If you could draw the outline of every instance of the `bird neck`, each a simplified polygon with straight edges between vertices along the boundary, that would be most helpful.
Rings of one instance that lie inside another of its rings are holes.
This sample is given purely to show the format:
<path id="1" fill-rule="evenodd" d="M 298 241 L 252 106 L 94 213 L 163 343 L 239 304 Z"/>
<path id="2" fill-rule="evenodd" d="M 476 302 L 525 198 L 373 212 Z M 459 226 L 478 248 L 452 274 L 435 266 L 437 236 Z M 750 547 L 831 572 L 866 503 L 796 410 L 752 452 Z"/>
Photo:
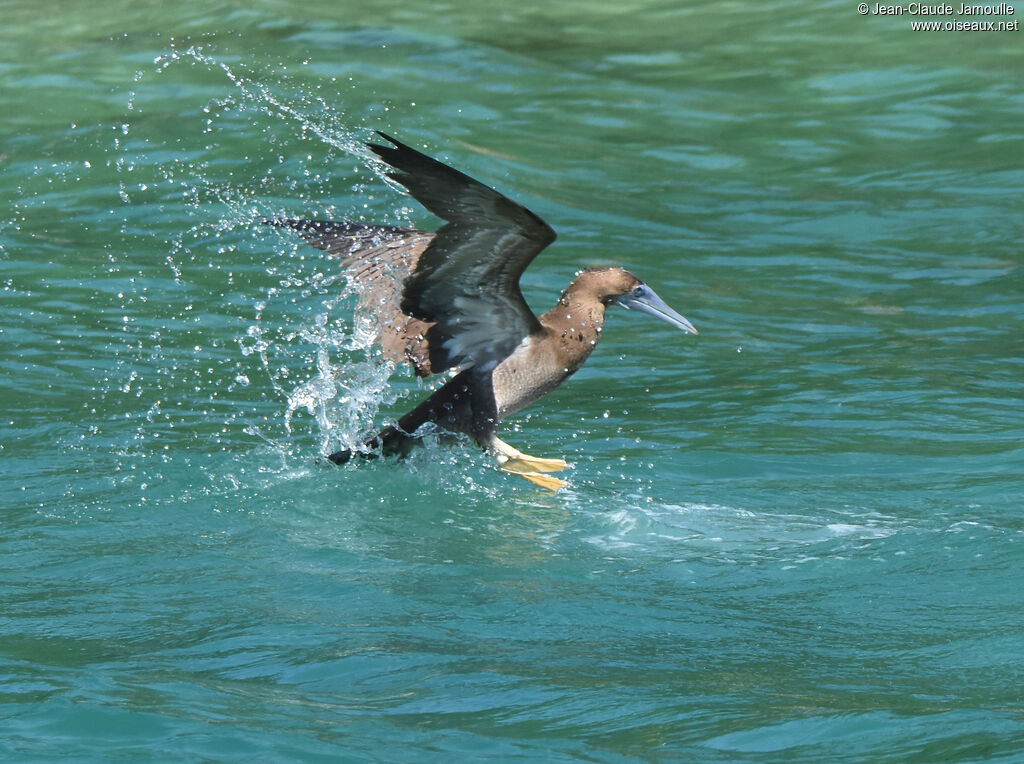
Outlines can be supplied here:
<path id="1" fill-rule="evenodd" d="M 575 281 L 563 294 L 556 305 L 540 317 L 540 322 L 545 328 L 563 357 L 567 369 L 571 373 L 577 370 L 593 350 L 600 338 L 605 316 L 605 306 L 600 299 L 586 290 L 577 288 Z"/>

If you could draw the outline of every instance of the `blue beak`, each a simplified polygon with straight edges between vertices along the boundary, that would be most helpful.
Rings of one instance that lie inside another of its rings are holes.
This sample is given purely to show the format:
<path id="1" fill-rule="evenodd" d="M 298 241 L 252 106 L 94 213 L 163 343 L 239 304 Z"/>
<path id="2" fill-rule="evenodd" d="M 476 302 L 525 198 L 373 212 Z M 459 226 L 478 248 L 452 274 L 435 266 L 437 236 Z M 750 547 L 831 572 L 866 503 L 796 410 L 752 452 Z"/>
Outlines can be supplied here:
<path id="1" fill-rule="evenodd" d="M 647 285 L 641 284 L 630 293 L 616 298 L 616 302 L 626 309 L 639 311 L 656 317 L 688 333 L 698 334 L 697 329 L 684 317 L 670 307 Z"/>

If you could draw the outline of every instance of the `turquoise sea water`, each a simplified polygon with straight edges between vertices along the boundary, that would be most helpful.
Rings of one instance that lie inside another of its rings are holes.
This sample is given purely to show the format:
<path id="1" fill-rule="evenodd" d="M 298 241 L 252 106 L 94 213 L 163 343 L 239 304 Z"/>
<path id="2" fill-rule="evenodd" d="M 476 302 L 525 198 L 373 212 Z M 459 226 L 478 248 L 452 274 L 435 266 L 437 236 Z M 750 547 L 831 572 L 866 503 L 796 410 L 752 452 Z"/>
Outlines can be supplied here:
<path id="1" fill-rule="evenodd" d="M 1024 33 L 911 32 L 909 17 L 860 16 L 854 3 L 520 3 L 497 10 L 478 3 L 197 3 L 0 3 L 0 760 L 941 762 L 1024 761 L 1024 252 Z M 327 469 L 317 457 L 401 413 L 426 392 L 407 372 L 380 367 L 351 316 L 352 301 L 327 257 L 253 221 L 279 212 L 430 226 L 436 221 L 381 177 L 360 146 L 376 128 L 399 136 L 527 204 L 559 230 L 559 239 L 525 274 L 525 294 L 540 313 L 582 266 L 617 262 L 636 272 L 702 331 L 692 338 L 637 313 L 611 312 L 602 345 L 570 383 L 504 425 L 504 438 L 527 452 L 571 460 L 570 489 L 553 495 L 497 470 L 476 450 L 426 447 L 407 464 L 369 463 Z"/>

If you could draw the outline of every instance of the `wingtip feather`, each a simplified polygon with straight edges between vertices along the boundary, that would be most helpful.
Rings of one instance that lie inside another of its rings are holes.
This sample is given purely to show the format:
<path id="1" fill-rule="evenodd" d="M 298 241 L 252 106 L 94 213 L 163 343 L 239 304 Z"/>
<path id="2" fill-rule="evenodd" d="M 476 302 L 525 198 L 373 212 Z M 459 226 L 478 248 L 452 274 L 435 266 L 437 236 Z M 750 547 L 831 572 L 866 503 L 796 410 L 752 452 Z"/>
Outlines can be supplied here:
<path id="1" fill-rule="evenodd" d="M 369 142 L 365 144 L 371 151 L 386 162 L 390 163 L 388 159 L 389 154 L 393 155 L 403 151 L 410 151 L 417 152 L 386 133 L 378 130 L 374 133 L 394 145 L 390 146 Z"/>
<path id="2" fill-rule="evenodd" d="M 272 226 L 276 228 L 289 228 L 301 232 L 315 228 L 319 221 L 297 218 L 287 218 L 283 217 L 265 218 L 260 219 L 260 224 Z"/>

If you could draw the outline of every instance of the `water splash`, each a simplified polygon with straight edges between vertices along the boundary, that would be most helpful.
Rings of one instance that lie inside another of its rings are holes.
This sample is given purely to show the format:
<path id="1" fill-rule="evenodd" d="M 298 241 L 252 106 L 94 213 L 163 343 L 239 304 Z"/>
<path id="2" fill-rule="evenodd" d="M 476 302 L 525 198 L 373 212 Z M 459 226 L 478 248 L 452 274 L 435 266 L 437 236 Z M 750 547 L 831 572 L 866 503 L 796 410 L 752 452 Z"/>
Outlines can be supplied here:
<path id="1" fill-rule="evenodd" d="M 346 281 L 333 261 L 299 243 L 294 235 L 262 224 L 279 216 L 361 220 L 375 198 L 369 189 L 381 182 L 398 188 L 346 118 L 344 109 L 333 106 L 312 86 L 294 81 L 277 69 L 261 74 L 248 62 L 225 63 L 197 44 L 182 48 L 173 43 L 170 50 L 154 59 L 154 70 L 137 72 L 126 115 L 114 133 L 110 165 L 119 179 L 119 196 L 124 206 L 139 207 L 147 194 L 160 193 L 161 204 L 179 204 L 194 224 L 167 237 L 166 265 L 175 284 L 185 292 L 198 291 L 228 307 L 212 313 L 234 312 L 240 326 L 233 343 L 242 358 L 226 375 L 213 367 L 192 372 L 200 381 L 193 391 L 216 403 L 232 395 L 236 409 L 225 416 L 225 427 L 241 423 L 244 431 L 285 455 L 294 450 L 308 459 L 311 449 L 296 442 L 311 438 L 320 453 L 359 446 L 382 409 L 409 392 L 401 386 L 388 386 L 396 364 L 382 360 L 372 347 L 372 322 L 350 318 L 359 289 Z M 186 115 L 174 130 L 160 134 L 147 110 L 158 108 L 154 86 L 176 77 L 192 88 L 199 79 L 222 91 L 211 99 L 205 87 L 194 117 Z M 201 301 L 193 300 L 169 316 L 169 328 L 200 321 Z M 408 226 L 409 207 L 396 206 L 391 220 L 374 211 L 373 218 Z M 339 195 L 336 174 L 359 178 Z M 276 401 L 277 414 L 267 415 L 265 406 L 251 405 L 260 399 Z M 339 209 L 325 201 L 347 196 L 349 206 Z M 166 365 L 180 377 L 188 360 Z M 168 409 L 157 407 L 146 423 L 151 425 Z M 253 138 L 262 136 L 263 151 L 252 151 Z M 152 352 L 163 360 L 164 350 L 158 343 Z"/>

